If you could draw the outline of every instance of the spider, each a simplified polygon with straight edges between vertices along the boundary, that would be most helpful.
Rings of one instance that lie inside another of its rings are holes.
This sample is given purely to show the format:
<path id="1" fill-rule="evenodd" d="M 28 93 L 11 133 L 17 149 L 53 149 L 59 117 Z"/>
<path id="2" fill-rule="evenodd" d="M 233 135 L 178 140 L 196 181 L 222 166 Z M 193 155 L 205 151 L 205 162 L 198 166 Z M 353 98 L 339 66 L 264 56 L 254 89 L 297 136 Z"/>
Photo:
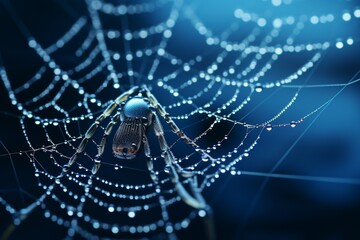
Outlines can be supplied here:
<path id="1" fill-rule="evenodd" d="M 104 152 L 106 144 L 107 138 L 111 133 L 115 125 L 120 124 L 114 136 L 112 144 L 112 150 L 115 157 L 122 159 L 133 159 L 139 151 L 142 145 L 143 146 L 148 168 L 152 181 L 158 185 L 158 179 L 153 168 L 153 163 L 150 156 L 150 149 L 147 137 L 148 130 L 152 128 L 156 135 L 162 152 L 162 156 L 166 165 L 165 170 L 168 174 L 178 194 L 186 204 L 196 209 L 209 209 L 209 208 L 197 187 L 196 179 L 193 173 L 182 169 L 176 162 L 176 159 L 165 139 L 162 125 L 159 119 L 158 114 L 162 117 L 171 128 L 173 132 L 191 146 L 195 148 L 208 158 L 213 159 L 203 150 L 180 129 L 146 86 L 135 86 L 118 97 L 112 102 L 87 130 L 84 137 L 76 150 L 63 170 L 65 173 L 84 150 L 88 142 L 92 137 L 101 122 L 109 116 L 118 108 L 117 112 L 113 117 L 105 129 L 103 136 L 98 147 L 98 152 L 95 158 L 92 173 L 96 174 L 102 164 L 100 159 Z M 187 191 L 179 179 L 179 174 L 190 179 L 190 186 L 193 196 Z"/>

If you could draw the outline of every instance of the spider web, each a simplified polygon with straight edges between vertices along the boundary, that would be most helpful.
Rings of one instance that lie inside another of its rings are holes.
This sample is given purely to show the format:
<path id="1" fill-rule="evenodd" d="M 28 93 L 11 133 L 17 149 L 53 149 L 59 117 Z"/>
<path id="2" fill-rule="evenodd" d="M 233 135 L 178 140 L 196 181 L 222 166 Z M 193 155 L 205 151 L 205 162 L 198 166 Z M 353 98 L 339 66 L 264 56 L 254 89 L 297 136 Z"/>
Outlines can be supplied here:
<path id="1" fill-rule="evenodd" d="M 359 34 L 355 31 L 359 23 L 360 11 L 353 2 L 317 3 L 300 3 L 289 1 L 258 1 L 258 6 L 248 3 L 232 3 L 172 1 L 167 0 L 120 2 L 88 0 L 83 2 L 57 1 L 38 1 L 43 10 L 25 1 L 10 2 L 5 0 L 1 6 L 6 20 L 1 29 L 12 34 L 2 36 L 0 74 L 3 83 L 1 115 L 2 126 L 0 159 L 2 179 L 0 202 L 8 219 L 0 221 L 5 234 L 15 225 L 14 236 L 24 236 L 22 232 L 41 233 L 59 232 L 61 238 L 166 238 L 204 234 L 202 222 L 205 212 L 193 209 L 182 202 L 168 176 L 154 132 L 150 131 L 148 135 L 155 171 L 160 180 L 158 191 L 148 172 L 144 154 L 140 153 L 134 160 L 115 159 L 111 153 L 111 142 L 106 145 L 101 168 L 95 176 L 91 172 L 98 146 L 110 118 L 104 120 L 84 151 L 63 178 L 58 178 L 77 148 L 90 125 L 120 94 L 134 86 L 146 85 L 181 129 L 215 160 L 210 159 L 182 141 L 161 118 L 166 138 L 181 168 L 195 173 L 199 188 L 210 204 L 218 199 L 223 187 L 235 178 L 242 182 L 248 176 L 260 176 L 263 181 L 256 185 L 239 224 L 244 229 L 258 205 L 270 177 L 335 183 L 356 186 L 360 183 L 357 170 L 345 176 L 336 172 L 334 178 L 311 171 L 292 171 L 294 167 L 286 168 L 284 173 L 277 171 L 310 128 L 347 86 L 356 89 L 358 64 L 357 59 Z M 51 229 L 47 231 L 33 228 L 34 220 Z M 187 187 L 190 180 L 181 176 L 180 181 Z M 307 14 L 299 13 L 299 8 L 307 9 L 312 6 Z M 241 233 L 234 229 L 231 236 L 237 238 Z M 237 199 L 233 192 L 224 198 Z M 359 192 L 357 187 L 353 192 L 359 200 Z M 336 70 L 337 65 L 344 67 L 344 71 Z M 19 9 L 31 9 L 26 14 Z M 239 190 L 236 185 L 229 191 Z M 181 229 L 191 228 L 188 232 Z"/>

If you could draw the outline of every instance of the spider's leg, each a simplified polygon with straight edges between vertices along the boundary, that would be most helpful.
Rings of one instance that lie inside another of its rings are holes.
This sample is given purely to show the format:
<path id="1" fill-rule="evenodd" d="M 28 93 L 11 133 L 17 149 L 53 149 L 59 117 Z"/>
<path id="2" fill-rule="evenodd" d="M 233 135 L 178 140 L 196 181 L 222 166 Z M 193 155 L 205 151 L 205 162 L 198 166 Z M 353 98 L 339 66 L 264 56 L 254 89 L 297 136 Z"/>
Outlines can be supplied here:
<path id="1" fill-rule="evenodd" d="M 214 240 L 217 239 L 216 236 L 215 226 L 213 213 L 212 209 L 210 205 L 206 205 L 206 206 L 204 209 L 206 215 L 204 219 L 205 228 L 206 234 L 207 235 L 206 239 L 210 240 Z M 202 197 L 199 187 L 198 189 L 198 185 L 197 178 L 195 177 L 191 179 L 190 184 L 193 195 L 198 199 L 203 199 L 203 195 Z"/>
<path id="2" fill-rule="evenodd" d="M 129 96 L 130 96 L 139 90 L 139 87 L 134 87 L 129 90 L 123 93 L 112 102 L 96 120 L 88 129 L 84 137 L 78 147 L 77 147 L 76 151 L 71 157 L 69 161 L 65 167 L 63 168 L 63 172 L 67 172 L 71 166 L 76 160 L 79 154 L 83 152 L 88 142 L 92 137 L 96 131 L 100 123 L 110 115 L 111 115 L 114 110 L 118 107 L 118 105 L 127 100 Z"/>
<path id="3" fill-rule="evenodd" d="M 196 150 L 201 152 L 204 158 L 207 158 L 213 161 L 215 161 L 206 151 L 202 149 L 190 138 L 185 134 L 169 116 L 169 115 L 164 108 L 157 100 L 153 94 L 149 91 L 145 85 L 143 86 L 142 86 L 145 90 L 148 98 L 150 102 L 164 119 L 165 119 L 166 123 L 171 127 L 172 131 L 176 134 L 188 144 L 195 148 Z"/>
<path id="4" fill-rule="evenodd" d="M 197 185 L 197 180 L 195 176 L 189 178 L 190 182 L 190 186 L 193 196 L 188 193 L 179 179 L 178 171 L 182 174 L 183 171 L 179 165 L 178 168 L 174 168 L 175 158 L 168 145 L 166 141 L 161 123 L 160 123 L 156 113 L 154 113 L 154 121 L 153 125 L 154 131 L 158 138 L 161 149 L 163 153 L 164 158 L 167 165 L 167 171 L 170 176 L 171 180 L 174 185 L 177 192 L 183 201 L 188 205 L 196 209 L 203 210 L 205 214 L 205 218 L 204 220 L 206 228 L 207 239 L 212 240 L 216 239 L 215 228 L 211 206 L 207 205 L 205 200 L 201 194 L 200 190 Z"/>
<path id="5" fill-rule="evenodd" d="M 187 171 L 182 168 L 181 167 L 176 161 L 176 160 L 165 139 L 164 134 L 163 128 L 160 122 L 156 113 L 154 111 L 153 115 L 154 121 L 153 125 L 154 131 L 158 139 L 162 153 L 164 156 L 165 161 L 167 165 L 173 165 L 176 169 L 176 171 L 182 175 L 184 177 L 191 177 L 195 174 L 191 171 Z"/>
<path id="6" fill-rule="evenodd" d="M 178 171 L 183 171 L 180 169 L 177 171 L 174 166 L 175 158 L 168 145 L 166 141 L 162 127 L 155 112 L 154 113 L 154 120 L 153 125 L 154 131 L 158 139 L 166 165 L 168 174 L 170 175 L 171 180 L 174 185 L 177 192 L 183 201 L 190 206 L 197 209 L 203 209 L 207 206 L 203 197 L 198 198 L 199 194 L 195 195 L 195 198 L 190 195 L 186 190 L 183 185 L 179 180 Z"/>
<path id="7" fill-rule="evenodd" d="M 155 185 L 156 191 L 159 197 L 159 202 L 160 202 L 162 218 L 163 220 L 166 224 L 166 230 L 169 234 L 169 239 L 177 239 L 175 235 L 173 233 L 173 226 L 171 222 L 170 220 L 169 222 L 169 215 L 167 210 L 167 206 L 166 206 L 164 197 L 161 194 L 161 189 L 160 187 L 158 178 L 154 170 L 153 165 L 153 161 L 151 156 L 150 149 L 146 135 L 144 133 L 143 139 L 144 147 L 144 151 L 146 156 L 147 162 L 147 166 L 150 173 L 151 178 Z M 170 229 L 171 231 L 167 230 Z"/>
<path id="8" fill-rule="evenodd" d="M 119 112 L 114 115 L 109 123 L 105 129 L 103 136 L 98 147 L 98 152 L 95 158 L 94 163 L 92 170 L 92 174 L 96 174 L 99 169 L 101 165 L 101 161 L 100 159 L 104 152 L 107 138 L 111 133 L 113 129 L 114 125 L 115 125 L 119 122 L 120 118 L 120 114 Z"/>
<path id="9" fill-rule="evenodd" d="M 153 161 L 151 159 L 150 149 L 146 135 L 144 134 L 143 138 L 144 148 L 144 152 L 147 158 L 147 166 L 150 173 L 151 178 L 155 184 L 158 184 L 158 179 L 155 172 L 153 168 Z"/>

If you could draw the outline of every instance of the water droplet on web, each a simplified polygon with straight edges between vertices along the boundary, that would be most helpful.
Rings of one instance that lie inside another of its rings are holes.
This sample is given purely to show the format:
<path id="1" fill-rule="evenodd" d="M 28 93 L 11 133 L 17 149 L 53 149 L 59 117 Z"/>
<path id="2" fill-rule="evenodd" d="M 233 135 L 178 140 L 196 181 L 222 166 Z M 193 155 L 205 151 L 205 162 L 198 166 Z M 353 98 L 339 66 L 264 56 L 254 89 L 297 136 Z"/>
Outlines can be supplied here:
<path id="1" fill-rule="evenodd" d="M 297 122 L 293 121 L 290 123 L 290 125 L 292 128 L 296 127 L 296 123 Z"/>
<path id="2" fill-rule="evenodd" d="M 207 162 L 209 159 L 209 155 L 205 153 L 203 153 L 201 157 L 202 159 L 202 161 Z"/>
<path id="3" fill-rule="evenodd" d="M 266 124 L 266 129 L 267 131 L 271 131 L 272 129 L 272 125 L 268 124 L 267 126 Z"/>
<path id="4" fill-rule="evenodd" d="M 135 212 L 131 211 L 129 212 L 128 213 L 128 217 L 130 218 L 134 218 L 136 216 Z"/>
<path id="5" fill-rule="evenodd" d="M 263 91 L 263 87 L 261 85 L 257 85 L 256 87 L 255 85 L 255 91 L 259 93 Z"/>
<path id="6" fill-rule="evenodd" d="M 117 234 L 119 232 L 119 228 L 117 226 L 113 226 L 111 229 L 112 233 Z"/>
<path id="7" fill-rule="evenodd" d="M 21 219 L 17 218 L 13 220 L 14 225 L 20 225 L 21 221 Z"/>
<path id="8" fill-rule="evenodd" d="M 202 209 L 198 211 L 198 215 L 201 217 L 205 217 L 206 215 L 206 211 Z"/>
<path id="9" fill-rule="evenodd" d="M 67 172 L 69 170 L 70 166 L 68 165 L 64 165 L 63 168 L 63 172 Z"/>
<path id="10" fill-rule="evenodd" d="M 79 212 L 81 211 L 77 212 L 77 215 L 80 219 L 83 215 L 83 212 Z"/>
<path id="11" fill-rule="evenodd" d="M 98 221 L 94 221 L 93 223 L 93 227 L 94 229 L 98 229 L 100 227 L 100 223 Z"/>

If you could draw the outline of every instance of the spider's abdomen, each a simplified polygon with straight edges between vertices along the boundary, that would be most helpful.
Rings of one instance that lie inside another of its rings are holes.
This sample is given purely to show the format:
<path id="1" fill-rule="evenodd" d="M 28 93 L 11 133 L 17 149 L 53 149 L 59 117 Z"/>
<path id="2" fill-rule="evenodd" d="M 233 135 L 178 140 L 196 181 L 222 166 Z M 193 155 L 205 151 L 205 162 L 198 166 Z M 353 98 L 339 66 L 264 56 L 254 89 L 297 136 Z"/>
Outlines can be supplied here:
<path id="1" fill-rule="evenodd" d="M 127 102 L 123 108 L 123 113 L 125 117 L 130 118 L 140 118 L 149 119 L 151 116 L 151 112 L 149 103 L 144 98 L 138 97 L 134 97 Z"/>
<path id="2" fill-rule="evenodd" d="M 141 146 L 144 132 L 144 127 L 142 123 L 142 119 L 131 118 L 127 118 L 126 120 L 121 123 L 118 129 L 115 134 L 113 141 L 112 149 L 115 157 L 123 159 L 131 159 L 135 157 Z"/>

